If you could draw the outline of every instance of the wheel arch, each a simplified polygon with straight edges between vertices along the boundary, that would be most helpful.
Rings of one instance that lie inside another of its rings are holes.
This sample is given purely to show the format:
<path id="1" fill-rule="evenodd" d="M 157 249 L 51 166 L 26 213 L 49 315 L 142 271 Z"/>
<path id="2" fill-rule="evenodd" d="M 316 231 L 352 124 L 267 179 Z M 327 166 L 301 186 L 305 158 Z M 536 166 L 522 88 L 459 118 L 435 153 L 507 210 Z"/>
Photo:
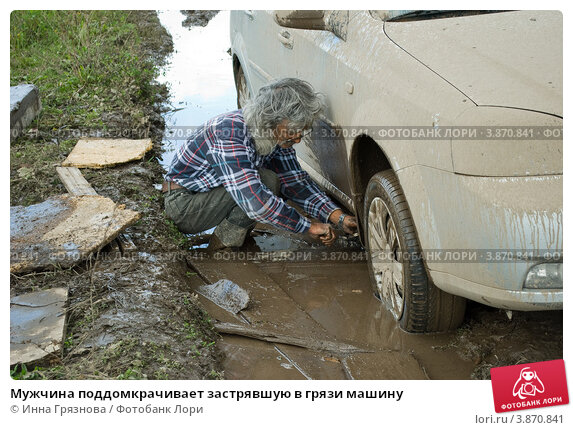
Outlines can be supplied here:
<path id="1" fill-rule="evenodd" d="M 364 134 L 357 137 L 353 143 L 350 153 L 349 164 L 352 198 L 359 223 L 359 227 L 362 243 L 365 243 L 364 230 L 363 226 L 364 218 L 363 209 L 366 189 L 371 178 L 377 173 L 384 170 L 393 169 L 389 159 L 381 147 L 373 138 Z"/>
<path id="2" fill-rule="evenodd" d="M 233 53 L 232 59 L 233 75 L 235 79 L 236 79 L 239 69 L 244 69 L 238 56 L 236 53 Z"/>

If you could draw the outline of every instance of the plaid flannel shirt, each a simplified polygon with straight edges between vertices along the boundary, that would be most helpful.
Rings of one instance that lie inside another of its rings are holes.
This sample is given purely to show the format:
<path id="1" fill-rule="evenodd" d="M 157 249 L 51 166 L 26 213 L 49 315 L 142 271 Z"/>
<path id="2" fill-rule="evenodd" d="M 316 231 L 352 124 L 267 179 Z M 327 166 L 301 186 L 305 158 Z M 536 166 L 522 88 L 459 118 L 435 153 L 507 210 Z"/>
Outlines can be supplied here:
<path id="1" fill-rule="evenodd" d="M 291 148 L 285 149 L 278 146 L 267 156 L 261 156 L 256 153 L 253 137 L 249 134 L 240 109 L 213 118 L 197 129 L 194 133 L 176 153 L 165 178 L 194 192 L 205 192 L 222 185 L 250 218 L 260 222 L 267 223 L 292 232 L 301 233 L 308 231 L 310 224 L 310 220 L 296 211 L 281 198 L 273 194 L 261 181 L 258 169 L 264 168 L 274 171 L 280 179 L 282 195 L 296 203 L 309 215 L 326 223 L 331 213 L 338 208 L 318 187 L 301 167 L 297 160 L 295 150 Z"/>

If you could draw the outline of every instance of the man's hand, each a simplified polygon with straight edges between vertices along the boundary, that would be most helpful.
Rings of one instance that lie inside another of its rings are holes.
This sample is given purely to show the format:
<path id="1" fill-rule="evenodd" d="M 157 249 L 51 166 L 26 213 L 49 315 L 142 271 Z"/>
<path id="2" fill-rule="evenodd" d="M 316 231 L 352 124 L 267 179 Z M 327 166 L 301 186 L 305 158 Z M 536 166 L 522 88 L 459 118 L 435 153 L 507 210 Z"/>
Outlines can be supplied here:
<path id="1" fill-rule="evenodd" d="M 322 223 L 312 222 L 309 231 L 310 236 L 316 239 L 321 239 L 322 243 L 328 246 L 332 245 L 336 239 L 336 235 L 330 224 L 326 224 Z"/>
<path id="2" fill-rule="evenodd" d="M 343 229 L 345 233 L 350 234 L 356 234 L 358 229 L 357 219 L 353 216 L 346 216 L 343 221 Z"/>
<path id="3" fill-rule="evenodd" d="M 346 215 L 345 216 L 342 223 L 342 228 L 345 233 L 350 234 L 356 234 L 358 226 L 356 218 L 354 216 Z M 338 210 L 333 211 L 328 220 L 334 225 L 339 226 L 339 220 L 343 213 L 341 209 L 336 209 Z"/>

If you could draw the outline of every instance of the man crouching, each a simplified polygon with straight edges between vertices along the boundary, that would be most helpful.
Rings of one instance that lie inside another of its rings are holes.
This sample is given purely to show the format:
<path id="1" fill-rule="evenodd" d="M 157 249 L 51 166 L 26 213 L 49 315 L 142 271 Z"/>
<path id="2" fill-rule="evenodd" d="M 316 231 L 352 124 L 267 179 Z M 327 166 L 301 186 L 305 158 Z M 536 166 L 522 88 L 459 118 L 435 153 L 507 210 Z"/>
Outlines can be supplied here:
<path id="1" fill-rule="evenodd" d="M 183 233 L 197 233 L 215 227 L 208 249 L 214 251 L 227 247 L 240 247 L 257 222 L 266 223 L 293 233 L 307 233 L 328 245 L 334 243 L 336 236 L 331 224 L 337 225 L 347 233 L 354 233 L 357 228 L 356 218 L 347 215 L 322 192 L 298 163 L 293 145 L 299 142 L 309 132 L 314 121 L 322 114 L 323 104 L 320 97 L 307 82 L 292 78 L 285 78 L 262 87 L 257 96 L 242 109 L 216 116 L 198 128 L 174 156 L 163 185 L 166 214 Z M 309 220 L 286 203 L 288 198 L 319 222 Z"/>

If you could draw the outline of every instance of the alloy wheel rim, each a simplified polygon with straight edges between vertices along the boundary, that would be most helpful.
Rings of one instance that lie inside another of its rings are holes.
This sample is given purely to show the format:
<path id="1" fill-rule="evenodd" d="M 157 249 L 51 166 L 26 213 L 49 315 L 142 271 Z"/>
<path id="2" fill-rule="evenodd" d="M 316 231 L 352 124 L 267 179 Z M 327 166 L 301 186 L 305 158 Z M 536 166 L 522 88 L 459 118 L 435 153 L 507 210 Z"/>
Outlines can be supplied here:
<path id="1" fill-rule="evenodd" d="M 372 268 L 379 296 L 397 320 L 401 318 L 404 307 L 404 267 L 402 261 L 402 246 L 388 208 L 383 199 L 375 197 L 370 205 L 368 216 L 368 244 Z"/>

